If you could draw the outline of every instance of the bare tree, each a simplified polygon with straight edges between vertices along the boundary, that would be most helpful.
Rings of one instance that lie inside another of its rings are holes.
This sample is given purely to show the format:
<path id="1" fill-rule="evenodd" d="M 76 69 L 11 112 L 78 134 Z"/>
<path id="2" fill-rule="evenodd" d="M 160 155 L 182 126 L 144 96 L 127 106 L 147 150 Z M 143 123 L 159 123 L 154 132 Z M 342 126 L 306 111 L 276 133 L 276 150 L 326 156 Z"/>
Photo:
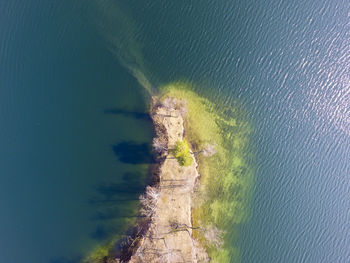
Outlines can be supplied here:
<path id="1" fill-rule="evenodd" d="M 166 114 L 156 113 L 152 113 L 152 115 L 155 115 L 163 117 L 169 117 L 176 118 L 179 116 L 174 116 L 170 114 Z"/>
<path id="2" fill-rule="evenodd" d="M 160 262 L 164 262 L 166 261 L 167 263 L 176 262 L 186 262 L 186 261 L 182 254 L 180 250 L 174 249 L 169 249 L 164 252 L 164 253 L 160 255 Z"/>
<path id="3" fill-rule="evenodd" d="M 216 152 L 215 147 L 216 149 L 216 146 L 212 144 L 208 144 L 202 151 L 202 154 L 207 157 L 214 155 Z"/>
<path id="4" fill-rule="evenodd" d="M 171 221 L 170 223 L 169 221 L 169 226 L 171 229 L 171 231 L 169 233 L 180 231 L 188 231 L 188 229 L 197 230 L 203 230 L 203 228 L 199 227 L 195 227 L 189 226 L 186 224 L 180 223 L 176 221 Z"/>
<path id="5" fill-rule="evenodd" d="M 175 108 L 177 104 L 177 99 L 175 98 L 167 98 L 162 101 L 162 106 L 168 110 L 172 110 L 175 109 Z"/>
<path id="6" fill-rule="evenodd" d="M 165 153 L 167 156 L 168 152 L 168 149 L 166 143 L 161 140 L 162 139 L 158 138 L 159 137 L 153 139 L 153 143 L 152 146 L 155 151 L 159 153 Z"/>
<path id="7" fill-rule="evenodd" d="M 164 108 L 167 112 L 166 114 L 157 113 L 153 113 L 153 114 L 164 117 L 172 117 L 176 118 L 181 116 L 185 116 L 187 112 L 187 105 L 185 100 L 179 100 L 175 98 L 167 98 L 163 100 L 162 100 L 159 105 Z M 172 115 L 172 112 L 176 111 L 175 112 L 177 111 L 178 114 L 174 115 Z"/>
<path id="8" fill-rule="evenodd" d="M 187 112 L 187 108 L 184 108 L 182 107 L 178 109 L 179 114 L 184 117 L 185 116 Z"/>
<path id="9" fill-rule="evenodd" d="M 180 115 L 184 117 L 186 115 L 187 111 L 187 104 L 185 100 L 180 100 L 177 105 L 177 109 Z"/>
<path id="10" fill-rule="evenodd" d="M 154 214 L 158 202 L 159 196 L 159 192 L 157 188 L 149 186 L 147 186 L 146 189 L 146 191 L 144 195 L 141 195 L 139 199 L 142 206 L 141 211 L 140 209 L 141 214 L 147 217 L 152 218 Z"/>
<path id="11" fill-rule="evenodd" d="M 179 100 L 175 98 L 169 98 L 164 100 L 163 105 L 167 110 L 176 110 L 178 114 L 176 117 L 180 117 L 180 116 L 184 117 L 186 115 L 187 111 L 187 104 L 185 100 Z"/>
<path id="12" fill-rule="evenodd" d="M 164 237 L 143 236 L 146 238 L 153 240 L 162 240 L 164 244 L 164 249 L 160 248 L 157 248 L 157 246 L 148 246 L 138 249 L 138 250 L 135 254 L 138 258 L 138 262 L 142 263 L 145 262 L 150 262 L 150 260 L 155 259 L 153 260 L 157 259 L 160 260 L 156 262 L 185 262 L 184 258 L 182 255 L 181 251 L 178 249 L 170 249 L 168 246 Z"/>
<path id="13" fill-rule="evenodd" d="M 210 227 L 205 228 L 205 230 L 204 237 L 212 244 L 216 247 L 219 248 L 223 245 L 223 231 L 213 225 L 208 226 Z"/>
<path id="14" fill-rule="evenodd" d="M 203 156 L 208 157 L 212 156 L 212 155 L 216 154 L 216 146 L 212 144 L 208 144 L 201 150 L 193 153 L 194 155 L 203 154 Z"/>

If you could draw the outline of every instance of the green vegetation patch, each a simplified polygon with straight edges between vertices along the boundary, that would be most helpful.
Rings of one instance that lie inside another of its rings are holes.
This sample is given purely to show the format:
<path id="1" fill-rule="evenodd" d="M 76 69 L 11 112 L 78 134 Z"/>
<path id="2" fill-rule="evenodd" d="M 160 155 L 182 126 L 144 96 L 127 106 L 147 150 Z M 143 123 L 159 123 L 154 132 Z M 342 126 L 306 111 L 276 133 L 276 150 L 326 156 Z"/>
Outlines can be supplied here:
<path id="1" fill-rule="evenodd" d="M 193 234 L 207 250 L 212 262 L 222 263 L 231 262 L 240 262 L 240 258 L 237 226 L 247 221 L 249 213 L 249 207 L 254 181 L 254 174 L 249 162 L 252 158 L 248 140 L 251 131 L 247 121 L 240 116 L 240 112 L 231 104 L 215 103 L 197 94 L 193 86 L 186 83 L 177 82 L 161 87 L 159 97 L 161 101 L 167 98 L 175 98 L 186 101 L 187 112 L 184 119 L 185 131 L 185 140 L 177 142 L 173 151 L 174 156 L 182 166 L 189 166 L 194 161 L 190 149 L 194 152 L 199 166 L 200 180 L 200 186 L 194 197 L 193 210 Z M 103 263 L 116 242 L 122 237 L 116 235 L 103 246 L 95 248 L 86 258 L 84 263 Z M 203 155 L 203 150 L 209 145 L 214 145 L 216 153 L 210 157 Z M 130 222 L 123 222 L 124 226 L 132 226 L 136 220 L 130 218 Z"/>
<path id="2" fill-rule="evenodd" d="M 193 209 L 193 226 L 208 230 L 193 230 L 194 235 L 207 250 L 213 262 L 240 262 L 239 255 L 237 231 L 237 226 L 245 222 L 249 216 L 248 209 L 254 181 L 253 170 L 248 164 L 251 154 L 248 145 L 248 140 L 250 129 L 246 121 L 232 104 L 223 105 L 209 100 L 196 94 L 193 87 L 185 83 L 178 82 L 167 85 L 161 88 L 160 100 L 172 97 L 186 101 L 187 111 L 185 118 L 185 138 L 190 145 L 193 152 L 200 152 L 208 145 L 215 145 L 216 153 L 209 158 L 201 154 L 195 155 L 199 165 L 200 181 L 200 188 L 195 197 Z M 219 241 L 222 237 L 223 242 Z"/>
<path id="3" fill-rule="evenodd" d="M 181 166 L 189 166 L 193 163 L 193 159 L 190 152 L 190 148 L 189 145 L 186 140 L 182 140 L 184 141 L 177 141 L 175 145 L 174 154 L 175 157 L 178 161 Z"/>

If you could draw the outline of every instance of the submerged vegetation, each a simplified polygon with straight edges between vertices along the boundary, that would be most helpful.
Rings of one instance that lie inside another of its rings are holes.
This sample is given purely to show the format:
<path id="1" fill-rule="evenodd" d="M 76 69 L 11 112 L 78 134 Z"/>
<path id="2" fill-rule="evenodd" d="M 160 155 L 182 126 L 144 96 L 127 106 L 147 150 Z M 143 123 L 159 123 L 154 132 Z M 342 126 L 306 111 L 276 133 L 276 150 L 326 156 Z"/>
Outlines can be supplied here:
<path id="1" fill-rule="evenodd" d="M 191 158 L 190 148 L 186 140 L 182 140 L 184 141 L 177 141 L 175 146 L 174 153 L 175 158 L 176 158 L 181 166 L 189 166 L 192 164 L 193 160 L 192 156 Z"/>
<path id="2" fill-rule="evenodd" d="M 213 229 L 222 236 L 225 241 L 230 237 L 230 244 L 226 242 L 219 242 L 201 230 L 194 230 L 193 234 L 207 250 L 213 262 L 228 262 L 233 259 L 239 260 L 238 244 L 232 244 L 232 234 L 227 231 L 233 231 L 237 225 L 245 221 L 248 215 L 248 205 L 253 179 L 252 169 L 248 165 L 246 160 L 249 156 L 247 149 L 249 130 L 247 123 L 238 119 L 232 106 L 217 105 L 193 92 L 190 86 L 184 83 L 173 83 L 162 88 L 160 97 L 162 101 L 168 98 L 176 98 L 186 102 L 187 111 L 185 120 L 186 140 L 190 145 L 199 164 L 200 184 L 197 190 L 193 206 L 193 227 L 199 226 L 203 229 Z"/>
<path id="3" fill-rule="evenodd" d="M 177 110 L 184 117 L 185 139 L 176 141 L 174 149 L 168 149 L 165 141 L 158 138 L 153 139 L 153 149 L 160 157 L 165 158 L 170 151 L 181 166 L 191 166 L 194 156 L 197 160 L 200 177 L 200 183 L 197 187 L 193 198 L 192 209 L 192 234 L 208 252 L 212 262 L 222 263 L 231 262 L 239 262 L 239 254 L 237 238 L 234 234 L 237 226 L 245 221 L 248 216 L 248 204 L 253 183 L 253 175 L 252 168 L 248 166 L 249 151 L 248 146 L 249 127 L 245 121 L 240 120 L 238 114 L 232 106 L 218 105 L 196 94 L 189 85 L 182 83 L 174 83 L 160 88 L 159 100 L 165 107 L 174 108 L 174 100 L 181 103 Z M 159 191 L 153 187 L 147 187 L 145 194 L 140 196 L 140 202 L 142 206 L 140 217 L 152 218 L 156 205 L 159 200 Z M 120 242 L 120 237 L 115 237 L 105 246 L 98 248 L 91 254 L 85 262 L 93 263 L 114 261 L 106 261 L 111 252 Z M 130 246 L 126 245 L 129 254 L 132 253 L 132 246 L 141 235 L 136 234 Z M 176 117 L 169 110 L 168 118 Z"/>

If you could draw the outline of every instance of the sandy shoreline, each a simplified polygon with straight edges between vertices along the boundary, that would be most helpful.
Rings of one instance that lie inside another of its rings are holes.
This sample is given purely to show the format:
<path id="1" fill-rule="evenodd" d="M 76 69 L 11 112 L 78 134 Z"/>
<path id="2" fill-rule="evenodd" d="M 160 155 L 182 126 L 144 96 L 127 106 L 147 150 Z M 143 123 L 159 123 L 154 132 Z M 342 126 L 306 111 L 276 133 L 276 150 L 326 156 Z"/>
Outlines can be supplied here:
<path id="1" fill-rule="evenodd" d="M 199 176 L 197 169 L 197 162 L 192 154 L 193 162 L 189 167 L 181 166 L 173 155 L 171 150 L 175 148 L 175 142 L 184 140 L 184 115 L 183 108 L 171 107 L 158 103 L 154 102 L 151 113 L 156 133 L 156 139 L 162 143 L 167 150 L 159 155 L 160 164 L 158 167 L 158 183 L 152 186 L 148 186 L 145 195 L 140 199 L 143 206 L 140 212 L 145 214 L 147 218 L 147 227 L 137 238 L 137 245 L 132 248 L 132 254 L 129 262 L 135 263 L 144 262 L 208 262 L 208 256 L 205 251 L 192 236 L 192 199 Z M 119 262 L 126 262 L 124 259 Z"/>

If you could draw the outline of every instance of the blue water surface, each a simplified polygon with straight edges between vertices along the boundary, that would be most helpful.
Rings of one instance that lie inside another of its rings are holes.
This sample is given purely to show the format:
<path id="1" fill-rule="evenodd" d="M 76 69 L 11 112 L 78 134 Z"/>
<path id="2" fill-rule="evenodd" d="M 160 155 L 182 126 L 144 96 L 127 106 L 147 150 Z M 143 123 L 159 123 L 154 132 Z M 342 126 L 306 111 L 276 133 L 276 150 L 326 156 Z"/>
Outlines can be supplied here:
<path id="1" fill-rule="evenodd" d="M 241 109 L 242 117 L 254 127 L 250 140 L 250 165 L 255 169 L 255 180 L 248 221 L 229 230 L 232 245 L 240 248 L 240 261 L 250 263 L 350 262 L 350 161 L 350 4 L 344 0 L 194 1 L 135 0 L 73 1 L 12 1 L 0 2 L 0 170 L 0 233 L 0 262 L 63 262 L 67 259 L 75 260 L 105 239 L 113 232 L 123 232 L 124 220 L 135 215 L 114 199 L 136 199 L 143 186 L 148 160 L 139 155 L 124 155 L 132 150 L 147 154 L 152 132 L 148 119 L 139 114 L 146 110 L 145 77 L 156 90 L 160 84 L 181 80 L 194 82 L 198 93 L 218 103 L 234 105 Z"/>

